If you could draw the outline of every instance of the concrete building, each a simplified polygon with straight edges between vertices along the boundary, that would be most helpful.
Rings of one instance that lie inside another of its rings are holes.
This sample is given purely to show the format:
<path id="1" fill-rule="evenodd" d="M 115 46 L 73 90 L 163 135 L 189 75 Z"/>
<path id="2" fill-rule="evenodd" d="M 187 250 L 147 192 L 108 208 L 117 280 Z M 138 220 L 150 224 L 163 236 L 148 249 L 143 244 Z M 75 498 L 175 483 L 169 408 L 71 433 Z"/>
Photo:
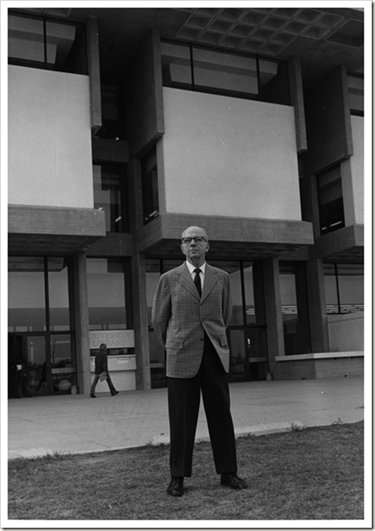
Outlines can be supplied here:
<path id="1" fill-rule="evenodd" d="M 159 274 L 181 263 L 180 239 L 182 230 L 192 224 L 206 227 L 211 245 L 207 260 L 230 273 L 234 310 L 228 333 L 231 349 L 230 381 L 329 377 L 362 374 L 364 355 L 364 289 L 363 285 L 364 211 L 364 9 L 303 7 L 245 8 L 9 8 L 8 87 L 8 199 L 9 303 L 8 326 L 9 396 L 18 396 L 21 371 L 33 393 L 46 394 L 73 392 L 88 394 L 93 375 L 93 355 L 101 342 L 108 343 L 111 376 L 118 390 L 143 389 L 165 385 L 165 359 L 150 324 L 150 309 Z M 104 383 L 98 383 L 97 393 L 107 391 Z"/>

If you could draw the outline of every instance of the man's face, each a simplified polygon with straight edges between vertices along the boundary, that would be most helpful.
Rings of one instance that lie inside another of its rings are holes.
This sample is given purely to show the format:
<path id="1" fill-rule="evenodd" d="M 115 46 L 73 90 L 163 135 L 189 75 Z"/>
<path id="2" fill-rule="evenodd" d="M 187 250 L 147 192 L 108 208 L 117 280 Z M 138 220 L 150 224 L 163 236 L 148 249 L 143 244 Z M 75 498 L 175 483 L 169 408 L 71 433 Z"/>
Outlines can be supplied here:
<path id="1" fill-rule="evenodd" d="M 181 249 L 183 253 L 186 257 L 189 262 L 195 265 L 199 266 L 203 264 L 205 260 L 206 253 L 209 249 L 209 244 L 206 240 L 206 236 L 203 230 L 198 228 L 190 228 L 183 232 L 182 240 Z"/>

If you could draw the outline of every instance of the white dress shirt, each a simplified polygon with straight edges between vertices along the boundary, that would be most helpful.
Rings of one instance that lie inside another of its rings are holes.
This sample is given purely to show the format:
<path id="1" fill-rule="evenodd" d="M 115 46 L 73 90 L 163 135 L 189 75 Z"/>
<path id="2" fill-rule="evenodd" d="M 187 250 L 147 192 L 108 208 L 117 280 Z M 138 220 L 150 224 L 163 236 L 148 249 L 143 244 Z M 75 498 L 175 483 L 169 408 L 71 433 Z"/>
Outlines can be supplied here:
<path id="1" fill-rule="evenodd" d="M 186 264 L 191 275 L 193 282 L 195 279 L 195 275 L 196 275 L 195 271 L 196 267 L 188 261 L 186 261 Z M 202 292 L 203 292 L 203 288 L 205 275 L 206 261 L 199 269 L 201 270 L 201 274 L 200 275 Z"/>

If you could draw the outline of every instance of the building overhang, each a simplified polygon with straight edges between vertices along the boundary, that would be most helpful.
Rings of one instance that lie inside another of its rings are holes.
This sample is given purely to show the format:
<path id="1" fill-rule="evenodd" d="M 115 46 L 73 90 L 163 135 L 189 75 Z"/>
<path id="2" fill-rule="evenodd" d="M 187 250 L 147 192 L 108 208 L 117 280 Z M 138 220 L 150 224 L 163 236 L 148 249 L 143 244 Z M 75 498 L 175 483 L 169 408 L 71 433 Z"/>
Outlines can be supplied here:
<path id="1" fill-rule="evenodd" d="M 341 262 L 346 263 L 350 262 L 357 263 L 363 261 L 364 257 L 364 225 L 352 225 L 327 234 L 316 239 L 314 247 L 309 250 L 310 258 L 320 258 L 327 262 Z"/>
<path id="2" fill-rule="evenodd" d="M 86 251 L 99 239 L 105 236 L 105 213 L 99 210 L 83 208 L 63 208 L 17 205 L 9 205 L 8 210 L 8 255 L 65 256 L 81 251 Z"/>
<path id="3" fill-rule="evenodd" d="M 131 233 L 115 233 L 107 232 L 106 237 L 98 240 L 93 244 L 87 252 L 87 257 L 125 257 L 132 257 L 134 253 L 133 237 Z"/>
<path id="4" fill-rule="evenodd" d="M 138 231 L 136 235 L 136 252 L 143 253 L 150 257 L 167 258 L 175 257 L 181 254 L 180 248 L 181 234 L 188 226 L 196 225 L 205 228 L 211 244 L 209 255 L 211 259 L 225 259 L 250 260 L 278 256 L 284 253 L 295 251 L 314 244 L 312 223 L 299 221 L 270 220 L 212 216 L 200 216 L 180 214 L 161 214 L 158 218 Z"/>

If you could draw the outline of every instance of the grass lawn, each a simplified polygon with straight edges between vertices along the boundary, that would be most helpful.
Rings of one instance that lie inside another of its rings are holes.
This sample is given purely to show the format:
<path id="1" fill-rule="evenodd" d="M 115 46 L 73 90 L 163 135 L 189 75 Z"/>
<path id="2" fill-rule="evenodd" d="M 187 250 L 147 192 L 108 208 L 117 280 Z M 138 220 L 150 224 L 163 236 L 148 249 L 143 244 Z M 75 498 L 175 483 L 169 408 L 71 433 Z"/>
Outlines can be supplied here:
<path id="1" fill-rule="evenodd" d="M 169 446 L 150 447 L 81 455 L 59 455 L 33 459 L 17 459 L 9 462 L 9 519 L 42 520 L 297 520 L 364 519 L 364 426 L 361 422 L 354 424 L 342 424 L 257 437 L 249 436 L 237 439 L 239 475 L 248 481 L 249 489 L 236 492 L 220 485 L 219 478 L 215 473 L 210 443 L 196 443 L 194 455 L 193 476 L 185 480 L 186 492 L 182 498 L 167 497 L 166 490 L 169 479 Z"/>

